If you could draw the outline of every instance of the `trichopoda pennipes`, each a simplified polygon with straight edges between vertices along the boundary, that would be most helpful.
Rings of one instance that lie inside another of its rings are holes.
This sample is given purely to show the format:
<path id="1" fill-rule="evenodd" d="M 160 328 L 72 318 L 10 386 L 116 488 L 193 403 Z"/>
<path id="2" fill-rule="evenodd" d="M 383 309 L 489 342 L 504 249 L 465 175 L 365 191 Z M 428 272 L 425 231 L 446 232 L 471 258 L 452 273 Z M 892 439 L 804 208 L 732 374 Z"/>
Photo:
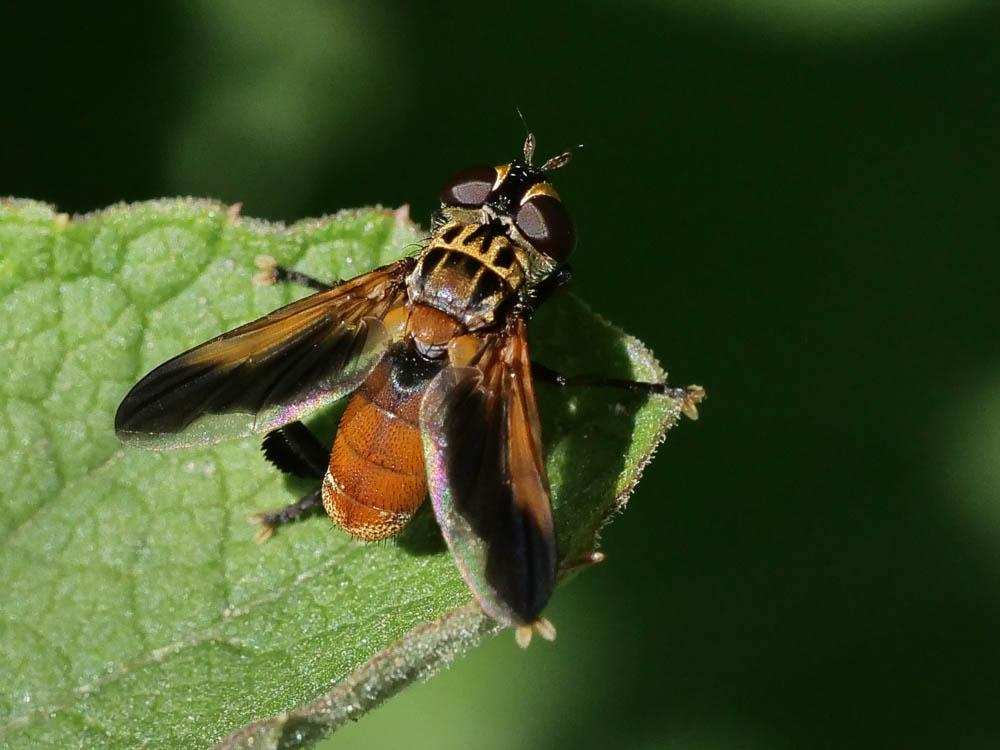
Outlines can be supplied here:
<path id="1" fill-rule="evenodd" d="M 526 646 L 533 629 L 551 639 L 555 630 L 540 616 L 554 589 L 559 563 L 532 376 L 549 378 L 560 384 L 605 385 L 635 389 L 682 400 L 683 412 L 694 419 L 704 390 L 592 377 L 567 378 L 530 361 L 525 327 L 535 308 L 570 276 L 566 262 L 575 245 L 574 225 L 547 175 L 570 160 L 569 152 L 533 167 L 534 138 L 528 134 L 521 159 L 498 167 L 476 167 L 461 171 L 446 185 L 430 239 L 419 253 L 332 286 L 289 269 L 267 264 L 264 280 L 303 283 L 319 291 L 182 353 L 148 373 L 127 394 L 116 413 L 115 430 L 125 444 L 158 450 L 266 433 L 262 448 L 267 458 L 284 472 L 319 479 L 321 487 L 285 509 L 258 514 L 261 541 L 276 527 L 322 506 L 337 525 L 359 540 L 382 540 L 398 534 L 430 494 L 438 524 L 462 574 L 484 611 L 502 624 L 517 626 L 518 642 Z M 298 419 L 324 404 L 352 393 L 329 452 Z"/>

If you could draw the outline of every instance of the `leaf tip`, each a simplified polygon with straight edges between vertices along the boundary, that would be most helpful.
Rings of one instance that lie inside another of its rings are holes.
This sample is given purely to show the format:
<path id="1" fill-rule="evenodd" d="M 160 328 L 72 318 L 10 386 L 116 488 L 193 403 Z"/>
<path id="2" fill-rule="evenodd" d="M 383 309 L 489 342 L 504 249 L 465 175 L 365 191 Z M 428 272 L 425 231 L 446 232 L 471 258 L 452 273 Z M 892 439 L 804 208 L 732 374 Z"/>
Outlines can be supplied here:
<path id="1" fill-rule="evenodd" d="M 398 227 L 408 227 L 411 223 L 410 208 L 409 204 L 403 204 L 393 211 L 393 215 L 395 222 Z"/>

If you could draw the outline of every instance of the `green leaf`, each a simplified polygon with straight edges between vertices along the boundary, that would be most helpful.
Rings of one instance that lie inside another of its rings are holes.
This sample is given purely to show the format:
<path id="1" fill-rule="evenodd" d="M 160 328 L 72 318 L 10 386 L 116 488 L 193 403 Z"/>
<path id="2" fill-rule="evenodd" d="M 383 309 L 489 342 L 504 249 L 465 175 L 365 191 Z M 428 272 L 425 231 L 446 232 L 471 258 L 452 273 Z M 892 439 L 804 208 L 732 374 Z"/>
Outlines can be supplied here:
<path id="1" fill-rule="evenodd" d="M 256 439 L 160 454 L 121 447 L 112 432 L 117 402 L 142 373 L 176 353 L 304 294 L 299 288 L 252 286 L 253 257 L 263 253 L 324 279 L 347 278 L 413 250 L 422 233 L 399 211 L 364 209 L 284 227 L 242 218 L 216 203 L 173 200 L 118 207 L 72 220 L 37 202 L 0 202 L 0 384 L 0 581 L 0 745 L 7 748 L 148 746 L 180 748 L 281 746 L 328 732 L 465 651 L 496 627 L 480 613 L 446 552 L 428 507 L 395 542 L 367 545 L 350 540 L 322 517 L 284 528 L 264 546 L 255 545 L 248 514 L 295 500 L 310 486 L 286 479 L 262 460 Z M 593 549 L 597 530 L 624 501 L 678 411 L 677 402 L 598 389 L 563 391 L 540 384 L 539 397 L 561 549 L 569 559 Z M 654 380 L 663 376 L 649 351 L 596 316 L 570 294 L 559 294 L 532 322 L 532 350 L 538 359 L 567 372 L 596 372 Z M 312 423 L 325 438 L 334 433 L 337 405 Z"/>

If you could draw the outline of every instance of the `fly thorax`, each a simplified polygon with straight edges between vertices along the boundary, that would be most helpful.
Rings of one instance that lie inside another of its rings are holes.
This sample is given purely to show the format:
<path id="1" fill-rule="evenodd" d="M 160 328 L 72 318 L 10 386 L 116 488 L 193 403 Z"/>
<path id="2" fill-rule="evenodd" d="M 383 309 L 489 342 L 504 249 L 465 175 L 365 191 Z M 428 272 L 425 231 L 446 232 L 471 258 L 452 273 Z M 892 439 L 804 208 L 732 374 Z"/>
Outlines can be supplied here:
<path id="1" fill-rule="evenodd" d="M 421 255 L 416 266 L 407 279 L 409 296 L 412 303 L 426 305 L 452 316 L 470 330 L 477 330 L 494 324 L 507 303 L 515 298 L 528 279 L 525 269 L 530 266 L 528 252 L 508 237 L 508 228 L 500 222 L 474 223 L 451 221 L 439 229 Z"/>
<path id="2" fill-rule="evenodd" d="M 422 304 L 413 304 L 411 309 L 406 328 L 407 336 L 411 339 L 422 356 L 432 359 L 438 359 L 445 355 L 450 342 L 464 333 L 464 326 L 452 316 L 443 312 L 436 308 Z"/>

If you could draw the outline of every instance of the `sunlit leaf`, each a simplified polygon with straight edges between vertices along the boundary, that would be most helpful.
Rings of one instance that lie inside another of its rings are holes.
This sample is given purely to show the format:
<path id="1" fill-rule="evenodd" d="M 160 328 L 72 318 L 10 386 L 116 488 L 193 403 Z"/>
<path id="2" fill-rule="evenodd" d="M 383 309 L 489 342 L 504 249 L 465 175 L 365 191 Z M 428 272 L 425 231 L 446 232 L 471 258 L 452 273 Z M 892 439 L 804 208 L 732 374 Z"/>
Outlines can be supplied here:
<path id="1" fill-rule="evenodd" d="M 264 546 L 255 545 L 248 514 L 294 500 L 311 487 L 283 477 L 262 460 L 254 439 L 159 454 L 121 447 L 112 431 L 113 412 L 125 391 L 148 369 L 181 350 L 290 301 L 303 290 L 251 285 L 255 256 L 265 254 L 325 279 L 347 278 L 412 250 L 421 233 L 401 212 L 367 208 L 284 228 L 238 217 L 235 211 L 207 201 L 161 201 L 120 207 L 72 220 L 39 203 L 0 202 L 0 477 L 0 577 L 0 743 L 3 747 L 202 748 L 213 745 L 268 747 L 326 733 L 468 649 L 495 627 L 479 612 L 447 553 L 427 508 L 396 542 L 366 545 L 350 540 L 322 517 L 283 529 Z M 593 549 L 595 531 L 623 501 L 679 411 L 675 401 L 602 390 L 560 391 L 542 383 L 539 397 L 561 549 L 568 559 Z M 663 375 L 646 349 L 563 293 L 543 309 L 531 326 L 535 357 L 566 372 L 587 371 L 654 379 Z M 313 423 L 329 439 L 340 407 L 334 405 Z"/>

